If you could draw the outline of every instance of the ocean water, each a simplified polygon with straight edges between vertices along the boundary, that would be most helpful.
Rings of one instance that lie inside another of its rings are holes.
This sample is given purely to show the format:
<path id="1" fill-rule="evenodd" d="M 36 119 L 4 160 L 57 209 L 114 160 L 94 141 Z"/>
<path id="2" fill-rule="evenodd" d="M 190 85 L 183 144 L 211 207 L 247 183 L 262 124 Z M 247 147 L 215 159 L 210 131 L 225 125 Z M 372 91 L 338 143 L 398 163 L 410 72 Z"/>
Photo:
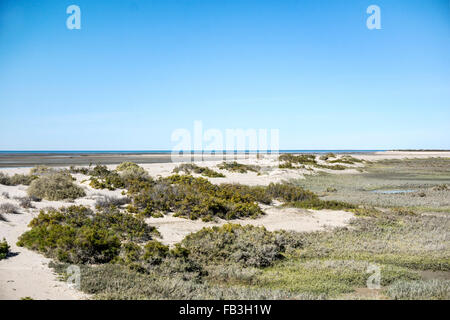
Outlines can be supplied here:
<path id="1" fill-rule="evenodd" d="M 8 155 L 9 154 L 77 154 L 171 154 L 173 150 L 0 150 L 0 154 Z M 387 151 L 385 150 L 300 150 L 293 149 L 291 150 L 280 150 L 279 153 L 347 153 L 370 153 L 374 152 Z M 230 151 L 237 153 L 250 153 L 267 152 L 265 151 L 257 150 L 259 151 L 251 150 L 241 150 L 237 151 Z M 201 151 L 188 150 L 182 152 L 186 153 L 201 153 Z M 231 152 L 224 150 L 222 151 L 215 151 L 218 152 Z M 211 152 L 209 151 L 203 151 L 206 152 Z"/>

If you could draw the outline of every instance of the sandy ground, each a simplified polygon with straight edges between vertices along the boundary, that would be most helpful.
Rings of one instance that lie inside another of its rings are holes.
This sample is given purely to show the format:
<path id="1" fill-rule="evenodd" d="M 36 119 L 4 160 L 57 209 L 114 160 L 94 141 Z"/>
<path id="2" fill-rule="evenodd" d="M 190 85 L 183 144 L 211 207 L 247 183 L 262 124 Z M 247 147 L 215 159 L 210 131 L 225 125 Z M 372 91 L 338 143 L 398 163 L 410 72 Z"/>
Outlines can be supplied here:
<path id="1" fill-rule="evenodd" d="M 4 237 L 10 245 L 13 255 L 4 260 L 0 260 L 0 299 L 19 299 L 23 297 L 31 297 L 35 299 L 83 299 L 88 297 L 75 290 L 70 288 L 63 282 L 58 281 L 56 276 L 48 266 L 49 260 L 39 254 L 15 245 L 19 236 L 25 231 L 30 220 L 43 208 L 52 206 L 56 208 L 77 204 L 93 207 L 97 198 L 105 195 L 121 197 L 121 191 L 94 190 L 88 186 L 87 176 L 76 174 L 77 183 L 85 188 L 87 195 L 73 202 L 61 201 L 49 201 L 33 202 L 34 209 L 21 209 L 21 214 L 4 214 L 8 222 L 0 221 L 0 239 Z M 272 206 L 264 206 L 265 215 L 257 219 L 237 220 L 232 222 L 244 225 L 249 224 L 265 227 L 269 230 L 315 231 L 334 227 L 345 226 L 353 216 L 349 213 L 342 211 L 332 211 L 328 210 L 318 211 Z M 239 163 L 257 164 L 263 168 L 261 175 L 251 172 L 244 174 L 227 172 L 216 167 L 223 160 L 205 161 L 197 164 L 206 166 L 225 174 L 227 178 L 214 178 L 209 180 L 214 183 L 238 183 L 250 185 L 266 185 L 272 182 L 303 178 L 308 174 L 314 174 L 319 171 L 331 172 L 335 174 L 348 173 L 358 173 L 359 164 L 355 165 L 349 165 L 347 170 L 340 171 L 309 169 L 299 169 L 293 170 L 279 169 L 277 159 L 266 155 L 263 159 L 240 159 Z M 180 241 L 191 232 L 195 232 L 206 226 L 223 225 L 226 221 L 219 221 L 215 223 L 205 223 L 201 221 L 193 221 L 167 215 L 162 218 L 148 218 L 147 223 L 156 226 L 162 235 L 162 242 L 171 245 Z M 450 157 L 450 152 L 383 152 L 370 154 L 358 154 L 352 155 L 358 158 L 371 161 L 390 159 L 439 157 Z M 12 203 L 18 205 L 18 201 L 13 198 L 26 196 L 27 186 L 8 186 L 0 185 L 0 203 Z M 149 173 L 154 178 L 172 175 L 172 170 L 179 164 L 170 163 L 147 163 L 141 164 Z M 28 173 L 30 168 L 1 168 L 0 172 L 12 175 L 16 173 Z M 108 165 L 110 169 L 117 165 Z M 9 199 L 5 198 L 4 193 L 8 195 Z"/>
<path id="2" fill-rule="evenodd" d="M 353 214 L 343 211 L 322 210 L 318 211 L 314 210 L 305 210 L 293 208 L 285 208 L 270 206 L 266 206 L 263 208 L 265 215 L 256 219 L 235 220 L 231 221 L 220 220 L 217 222 L 203 222 L 200 220 L 189 220 L 168 215 L 161 218 L 150 218 L 146 219 L 147 223 L 157 228 L 163 237 L 158 240 L 167 245 L 172 245 L 179 242 L 190 233 L 196 232 L 205 227 L 220 226 L 227 223 L 234 223 L 242 225 L 249 225 L 262 226 L 270 231 L 283 230 L 302 232 L 307 232 L 323 230 L 334 227 L 342 227 L 347 225 L 350 220 L 354 217 Z"/>

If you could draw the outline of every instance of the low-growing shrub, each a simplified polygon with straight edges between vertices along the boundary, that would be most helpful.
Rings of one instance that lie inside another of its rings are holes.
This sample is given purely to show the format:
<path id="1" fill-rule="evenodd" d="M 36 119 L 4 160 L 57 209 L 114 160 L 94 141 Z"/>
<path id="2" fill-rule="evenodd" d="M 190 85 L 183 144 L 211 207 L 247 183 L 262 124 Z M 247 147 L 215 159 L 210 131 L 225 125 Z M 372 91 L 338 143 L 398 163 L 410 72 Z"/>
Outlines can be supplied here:
<path id="1" fill-rule="evenodd" d="M 333 160 L 327 161 L 330 163 L 340 163 L 349 164 L 362 163 L 363 161 L 363 160 L 355 158 L 349 155 L 345 155 L 340 158 Z"/>
<path id="2" fill-rule="evenodd" d="M 137 185 L 152 180 L 148 174 L 146 170 L 134 163 L 130 162 L 125 162 L 117 166 L 116 170 L 110 171 L 106 166 L 98 165 L 88 172 L 92 175 L 91 179 L 90 186 L 96 189 L 105 189 L 114 190 L 118 188 L 129 188 L 133 185 Z"/>
<path id="3" fill-rule="evenodd" d="M 325 161 L 326 161 L 331 158 L 335 158 L 337 156 L 333 153 L 327 153 L 327 154 L 320 156 L 320 158 L 318 159 Z"/>
<path id="4" fill-rule="evenodd" d="M 189 175 L 173 175 L 166 178 L 161 178 L 155 181 L 133 186 L 129 190 L 129 194 L 133 199 L 133 209 L 141 210 L 142 215 L 151 216 L 156 212 L 174 212 L 175 216 L 179 216 L 191 219 L 196 219 L 201 218 L 205 220 L 209 220 L 215 217 L 226 219 L 234 219 L 244 217 L 255 217 L 263 213 L 253 197 L 231 190 L 224 186 L 215 185 L 204 178 L 196 178 Z"/>
<path id="5" fill-rule="evenodd" d="M 4 204 L 0 204 L 0 213 L 9 214 L 7 213 L 14 214 L 19 214 L 19 208 L 15 205 L 11 203 L 2 203 Z"/>
<path id="6" fill-rule="evenodd" d="M 15 199 L 19 201 L 19 205 L 23 208 L 25 209 L 34 208 L 33 203 L 32 205 L 32 200 L 34 200 L 30 197 L 16 197 Z"/>
<path id="7" fill-rule="evenodd" d="M 147 225 L 143 220 L 119 211 L 95 212 L 83 206 L 72 206 L 58 210 L 41 211 L 39 215 L 30 222 L 31 229 L 20 236 L 18 245 L 37 251 L 63 262 L 74 263 L 105 263 L 111 261 L 119 255 L 123 241 L 133 241 L 138 243 L 150 240 L 157 233 L 155 228 Z"/>
<path id="8" fill-rule="evenodd" d="M 85 193 L 83 189 L 75 184 L 74 184 L 72 176 L 70 174 L 61 172 L 53 172 L 49 174 L 41 176 L 30 184 L 27 191 L 29 196 L 53 201 L 58 200 L 70 199 L 74 199 L 85 196 Z"/>
<path id="9" fill-rule="evenodd" d="M 183 239 L 182 245 L 188 249 L 190 253 L 190 257 L 202 263 L 238 263 L 244 266 L 257 267 L 263 267 L 271 265 L 275 261 L 281 259 L 288 247 L 298 248 L 302 245 L 300 237 L 297 241 L 292 241 L 292 234 L 281 232 L 269 232 L 265 228 L 248 225 L 244 226 L 233 224 L 227 224 L 220 227 L 204 228 L 198 232 L 190 234 Z"/>
<path id="10" fill-rule="evenodd" d="M 100 197 L 102 198 L 97 199 L 95 205 L 97 208 L 101 208 L 106 209 L 112 207 L 118 207 L 122 206 L 131 202 L 131 199 L 127 197 L 117 198 L 119 197 L 106 196 Z"/>
<path id="11" fill-rule="evenodd" d="M 0 184 L 9 186 L 26 185 L 30 185 L 32 181 L 36 179 L 38 177 L 34 175 L 16 174 L 12 175 L 14 176 L 9 176 L 1 172 L 0 173 Z"/>
<path id="12" fill-rule="evenodd" d="M 193 172 L 208 177 L 213 178 L 222 177 L 226 177 L 223 174 L 206 167 L 201 167 L 195 164 L 191 163 L 186 163 L 180 165 L 173 169 L 173 173 L 178 173 L 182 171 L 187 174 L 191 174 Z"/>
<path id="13" fill-rule="evenodd" d="M 261 169 L 261 167 L 256 165 L 248 165 L 239 163 L 235 161 L 233 162 L 223 162 L 222 164 L 218 165 L 219 169 L 231 171 L 231 172 L 246 173 L 249 171 L 254 172 L 259 172 Z"/>
<path id="14" fill-rule="evenodd" d="M 0 241 L 0 260 L 4 259 L 8 258 L 7 257 L 10 252 L 10 247 L 4 237 L 2 241 Z"/>

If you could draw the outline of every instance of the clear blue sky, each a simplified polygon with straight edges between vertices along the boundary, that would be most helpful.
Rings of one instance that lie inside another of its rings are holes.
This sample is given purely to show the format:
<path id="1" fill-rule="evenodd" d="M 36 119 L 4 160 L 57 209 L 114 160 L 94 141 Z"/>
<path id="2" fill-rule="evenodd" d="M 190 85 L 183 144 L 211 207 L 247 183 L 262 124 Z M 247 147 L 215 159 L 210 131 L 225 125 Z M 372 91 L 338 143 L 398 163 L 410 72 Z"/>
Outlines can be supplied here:
<path id="1" fill-rule="evenodd" d="M 292 1 L 288 0 L 176 0 L 130 1 L 56 0 L 52 1 L 0 0 L 0 150 L 132 150 L 171 149 L 174 144 L 170 139 L 173 130 L 179 128 L 192 129 L 194 120 L 201 120 L 205 128 L 255 128 L 280 129 L 280 149 L 343 149 L 450 148 L 450 12 L 448 0 L 339 0 Z M 66 9 L 71 3 L 81 7 L 81 30 L 68 30 Z M 376 3 L 381 9 L 381 30 L 368 30 L 366 7 Z"/>

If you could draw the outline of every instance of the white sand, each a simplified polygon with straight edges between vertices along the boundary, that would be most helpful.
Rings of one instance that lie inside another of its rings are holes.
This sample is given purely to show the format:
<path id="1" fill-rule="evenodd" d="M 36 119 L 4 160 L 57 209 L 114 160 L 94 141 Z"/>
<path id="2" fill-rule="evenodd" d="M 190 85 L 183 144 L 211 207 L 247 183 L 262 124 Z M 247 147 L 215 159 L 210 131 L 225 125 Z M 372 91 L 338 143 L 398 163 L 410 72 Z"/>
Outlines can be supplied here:
<path id="1" fill-rule="evenodd" d="M 350 220 L 354 217 L 353 214 L 343 211 L 322 210 L 318 211 L 314 210 L 305 210 L 293 208 L 279 208 L 271 206 L 264 209 L 265 215 L 256 219 L 232 220 L 233 221 L 220 220 L 217 222 L 203 222 L 200 220 L 189 220 L 168 215 L 161 218 L 150 218 L 146 219 L 147 223 L 156 227 L 163 237 L 158 240 L 167 245 L 173 245 L 179 242 L 190 233 L 196 232 L 205 227 L 220 226 L 227 223 L 233 223 L 243 225 L 263 226 L 270 231 L 283 230 L 302 232 L 307 232 L 323 230 L 335 227 L 342 227 L 347 225 Z"/>
<path id="2" fill-rule="evenodd" d="M 34 202 L 35 209 L 21 209 L 22 214 L 15 215 L 9 214 L 3 214 L 10 222 L 0 221 L 0 239 L 4 237 L 10 245 L 14 255 L 0 262 L 0 299 L 18 299 L 29 296 L 35 299 L 83 299 L 88 297 L 69 287 L 63 282 L 58 281 L 56 276 L 48 266 L 50 260 L 35 252 L 15 246 L 19 236 L 27 230 L 27 226 L 33 216 L 37 215 L 40 209 L 51 206 L 56 208 L 76 204 L 80 204 L 93 207 L 97 198 L 103 195 L 121 196 L 121 190 L 112 191 L 102 190 L 95 190 L 89 187 L 87 182 L 81 182 L 88 177 L 81 175 L 75 175 L 77 182 L 85 188 L 87 196 L 73 202 L 61 201 L 50 201 Z M 266 215 L 257 219 L 251 219 L 231 221 L 232 223 L 251 224 L 265 227 L 269 230 L 315 231 L 333 227 L 345 226 L 353 216 L 348 212 L 325 210 L 319 211 L 284 208 L 273 206 L 263 206 Z M 278 163 L 274 157 L 266 156 L 262 159 L 238 160 L 239 163 L 257 164 L 263 167 L 263 172 L 260 176 L 252 172 L 244 174 L 227 172 L 216 167 L 222 160 L 197 163 L 202 166 L 206 166 L 225 174 L 227 178 L 214 178 L 209 180 L 214 183 L 238 183 L 252 185 L 266 185 L 272 182 L 303 178 L 308 174 L 314 174 L 319 171 L 324 171 L 336 174 L 347 173 L 358 173 L 357 169 L 361 164 L 348 165 L 349 169 L 340 171 L 311 169 L 286 170 L 278 168 Z M 157 227 L 163 237 L 162 242 L 171 245 L 180 241 L 191 232 L 195 232 L 206 226 L 222 225 L 227 221 L 220 221 L 216 223 L 205 223 L 199 220 L 193 221 L 168 215 L 162 218 L 148 218 L 148 223 Z M 352 156 L 362 159 L 373 161 L 389 159 L 440 157 L 450 157 L 450 152 L 384 152 L 364 155 L 356 154 Z M 0 185 L 0 202 L 18 204 L 14 197 L 21 197 L 26 196 L 26 186 L 6 186 Z M 141 164 L 154 178 L 167 176 L 171 175 L 176 163 Z M 5 168 L 0 171 L 10 175 L 17 173 L 28 173 L 30 168 Z M 3 192 L 9 193 L 10 199 L 1 196 Z M 116 166 L 107 166 L 112 169 Z"/>

